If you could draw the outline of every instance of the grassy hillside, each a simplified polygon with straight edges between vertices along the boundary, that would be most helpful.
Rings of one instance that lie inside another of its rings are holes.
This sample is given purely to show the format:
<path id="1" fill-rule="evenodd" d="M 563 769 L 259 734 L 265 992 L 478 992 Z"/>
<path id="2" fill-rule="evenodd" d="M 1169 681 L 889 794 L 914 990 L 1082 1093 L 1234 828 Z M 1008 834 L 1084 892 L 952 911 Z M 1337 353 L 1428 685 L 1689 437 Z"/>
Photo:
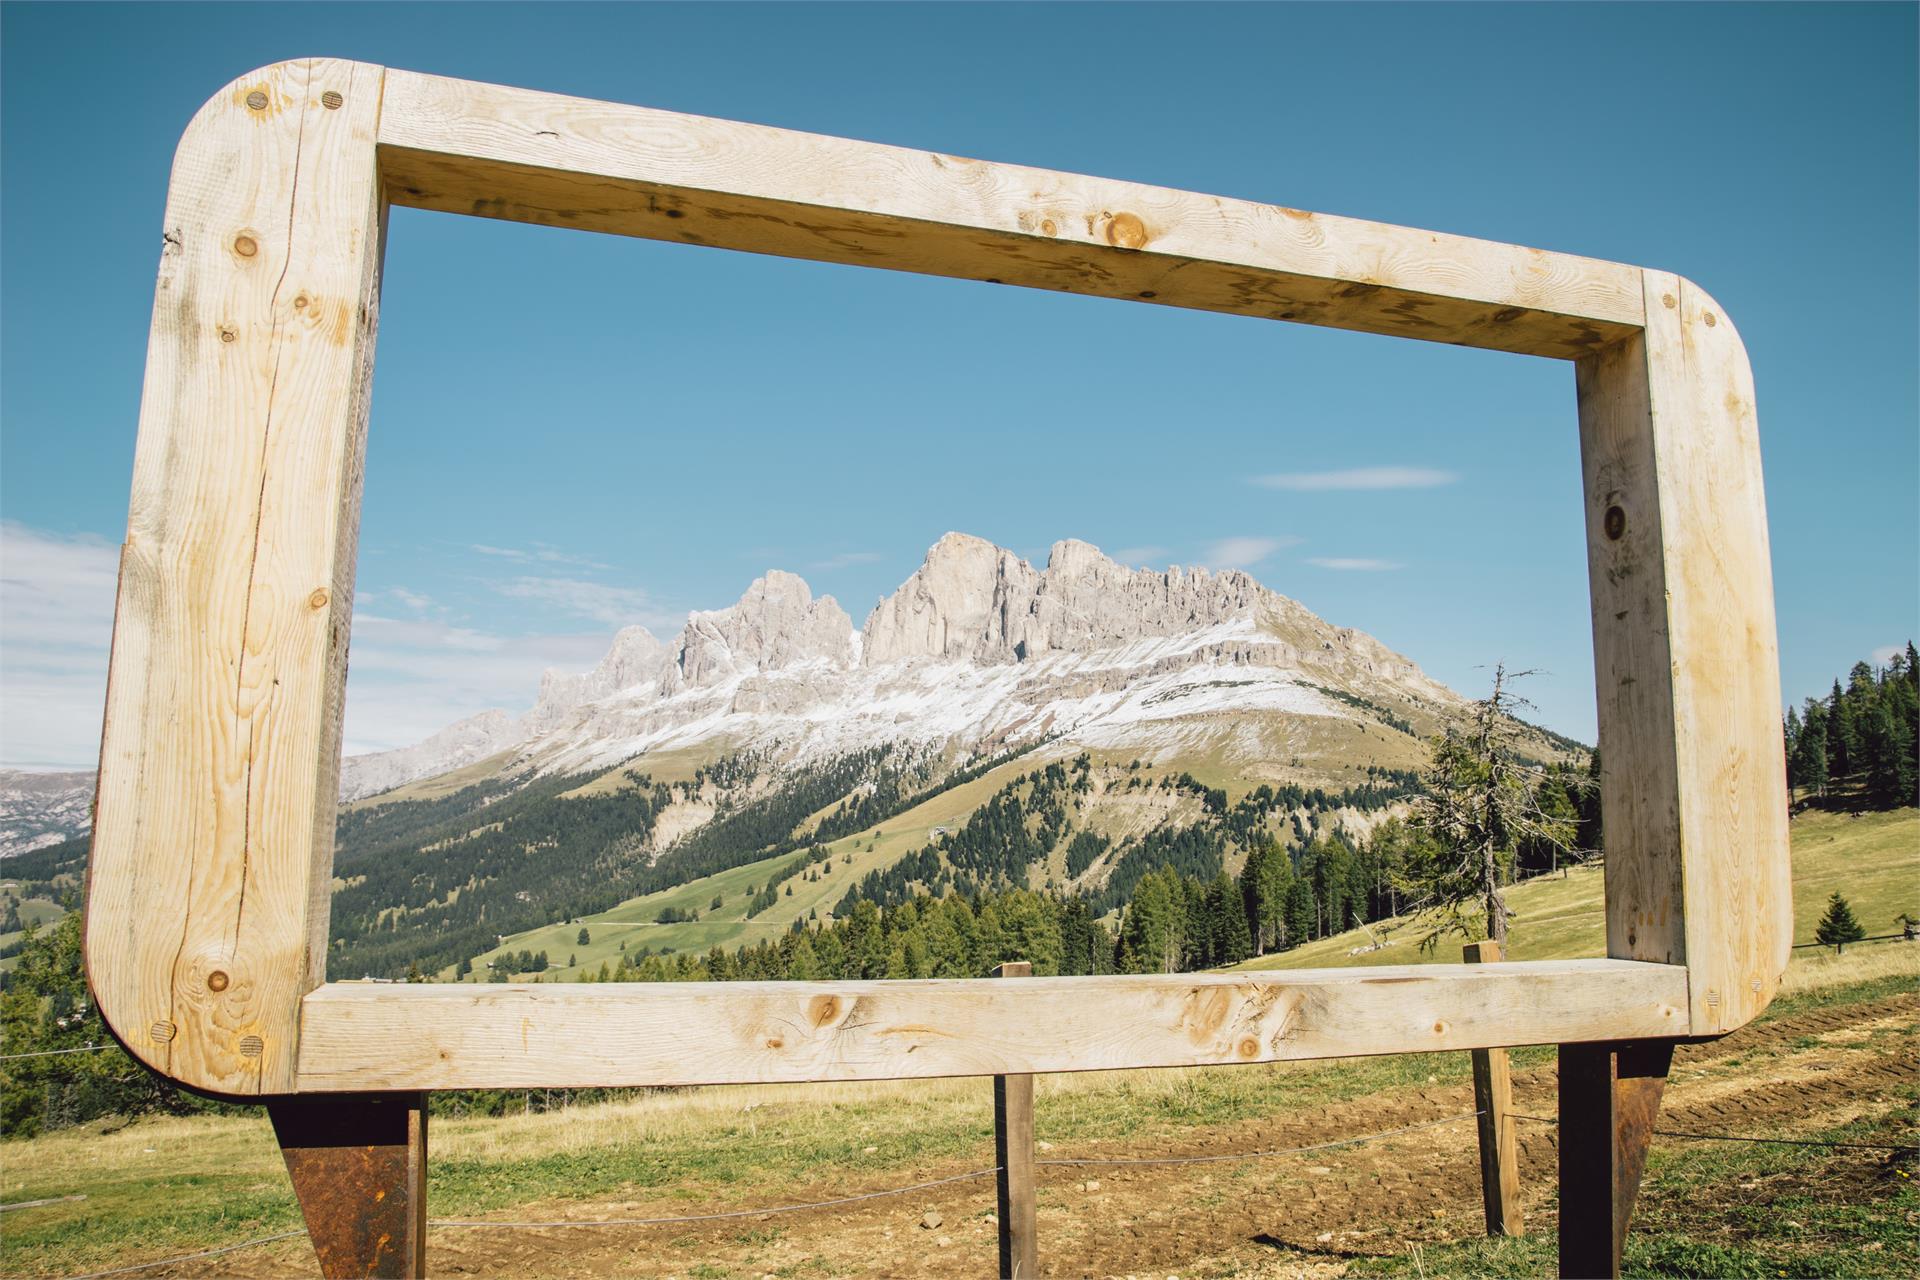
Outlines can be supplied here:
<path id="1" fill-rule="evenodd" d="M 856 881 L 870 871 L 884 869 L 925 845 L 934 827 L 954 827 L 1005 783 L 1036 766 L 1034 759 L 1023 757 L 931 798 L 870 830 L 830 842 L 831 870 L 811 882 L 796 876 L 786 882 L 794 894 L 782 893 L 774 906 L 747 920 L 748 885 L 764 885 L 771 874 L 804 854 L 792 853 L 764 859 L 634 899 L 576 922 L 518 933 L 474 959 L 474 980 L 485 980 L 486 966 L 503 953 L 546 951 L 557 969 L 546 976 L 571 979 L 596 970 L 602 962 L 617 964 L 623 942 L 627 951 L 704 951 L 716 945 L 732 948 L 779 935 L 812 910 L 824 917 Z M 656 924 L 655 918 L 668 908 L 701 913 L 696 923 Z M 584 947 L 577 944 L 578 930 L 585 926 L 592 940 Z M 720 910 L 710 908 L 716 893 L 724 900 Z M 569 956 L 578 958 L 571 972 L 564 967 Z"/>
<path id="2" fill-rule="evenodd" d="M 1810 811 L 1794 818 L 1790 824 L 1794 894 L 1794 941 L 1810 942 L 1832 891 L 1843 893 L 1870 936 L 1896 931 L 1892 918 L 1903 910 L 1920 916 L 1920 810 L 1908 809 L 1853 815 Z M 1517 961 L 1604 956 L 1605 951 L 1602 871 L 1597 867 L 1581 867 L 1564 875 L 1523 882 L 1507 894 L 1515 915 L 1510 955 Z M 1458 961 L 1461 939 L 1447 939 L 1431 952 L 1419 949 L 1422 930 L 1405 918 L 1370 925 L 1371 935 L 1359 929 L 1235 966 L 1252 970 Z M 1380 950 L 1368 949 L 1373 938 L 1388 944 Z"/>
<path id="3" fill-rule="evenodd" d="M 23 924 L 30 924 L 43 929 L 48 925 L 58 921 L 66 912 L 56 903 L 44 897 L 27 897 L 18 901 L 18 912 Z M 4 950 L 21 941 L 25 935 L 23 931 L 0 932 L 0 950 Z M 8 971 L 17 961 L 18 955 L 2 955 L 0 959 L 0 974 Z M 8 892 L 0 888 L 0 896 Z"/>
<path id="4" fill-rule="evenodd" d="M 1261 786 L 1238 797 L 1217 782 L 1127 757 L 1063 752 L 1057 746 L 1012 759 L 877 822 L 865 816 L 849 820 L 839 801 L 785 818 L 778 834 L 790 845 L 831 817 L 838 831 L 872 820 L 865 829 L 818 843 L 830 854 L 824 863 L 811 863 L 804 848 L 767 856 L 621 902 L 587 917 L 513 933 L 474 959 L 474 981 L 488 978 L 487 966 L 511 955 L 518 978 L 527 960 L 546 953 L 549 978 L 582 978 L 626 952 L 699 952 L 775 940 L 797 920 L 827 920 L 851 890 L 882 906 L 946 888 L 1059 888 L 1090 897 L 1093 913 L 1112 911 L 1145 872 L 1180 859 L 1182 873 L 1210 878 L 1220 869 L 1236 873 L 1252 841 L 1301 840 L 1336 823 L 1361 824 L 1383 814 L 1412 783 L 1409 775 L 1384 776 L 1359 770 L 1338 793 Z M 806 869 L 781 883 L 774 903 L 748 919 L 755 891 L 796 865 Z M 671 846 L 655 870 L 667 870 L 685 846 Z M 936 857 L 897 865 L 937 843 Z M 706 830 L 732 820 L 723 809 Z M 748 858 L 774 843 L 740 849 Z M 583 926 L 590 936 L 584 948 L 577 939 Z M 442 975 L 454 973 L 442 956 Z"/>

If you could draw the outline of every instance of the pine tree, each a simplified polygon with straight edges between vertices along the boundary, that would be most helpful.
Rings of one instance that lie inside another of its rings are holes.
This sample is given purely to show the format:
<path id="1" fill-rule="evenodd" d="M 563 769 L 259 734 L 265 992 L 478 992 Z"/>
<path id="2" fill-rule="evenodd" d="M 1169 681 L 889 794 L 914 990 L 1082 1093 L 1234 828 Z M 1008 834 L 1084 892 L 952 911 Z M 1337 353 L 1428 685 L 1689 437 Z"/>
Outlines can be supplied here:
<path id="1" fill-rule="evenodd" d="M 1845 943 L 1859 941 L 1865 937 L 1864 929 L 1854 915 L 1846 899 L 1836 890 L 1830 897 L 1827 909 L 1816 930 L 1816 940 L 1822 944 L 1836 946 L 1836 954 L 1843 954 Z"/>
<path id="2" fill-rule="evenodd" d="M 577 933 L 576 940 L 577 945 L 582 946 L 590 945 L 591 939 L 590 931 L 586 926 L 582 926 Z"/>
<path id="3" fill-rule="evenodd" d="M 1817 796 L 1826 794 L 1829 777 L 1829 750 L 1827 732 L 1828 713 L 1818 700 L 1809 698 L 1806 703 L 1806 712 L 1796 744 L 1795 756 L 1790 762 L 1790 777 L 1794 785 Z"/>
<path id="4" fill-rule="evenodd" d="M 1879 807 L 1891 808 L 1912 802 L 1915 790 L 1914 742 L 1896 721 L 1889 696 L 1881 696 L 1867 716 L 1862 735 L 1862 754 L 1867 776 L 1867 792 L 1872 803 Z"/>
<path id="5" fill-rule="evenodd" d="M 1845 779 L 1857 767 L 1854 757 L 1857 752 L 1852 708 L 1844 696 L 1839 680 L 1835 678 L 1829 700 L 1827 721 L 1828 773 L 1831 780 Z"/>
<path id="6" fill-rule="evenodd" d="M 1451 728 L 1433 743 L 1427 793 L 1416 802 L 1416 825 L 1428 836 L 1399 877 L 1399 886 L 1429 926 L 1421 945 L 1431 950 L 1447 934 L 1482 935 L 1505 945 L 1510 912 L 1501 891 L 1510 880 L 1517 845 L 1532 841 L 1550 843 L 1571 855 L 1564 825 L 1541 813 L 1535 797 L 1533 770 L 1518 755 L 1516 711 L 1528 705 L 1507 687 L 1510 681 L 1528 673 L 1509 673 L 1497 665 L 1490 695 L 1476 703 L 1466 731 Z"/>
<path id="7" fill-rule="evenodd" d="M 1210 913 L 1213 917 L 1213 954 L 1210 961 L 1215 965 L 1236 963 L 1249 957 L 1253 951 L 1251 936 L 1243 900 L 1236 887 L 1222 870 L 1209 892 Z"/>

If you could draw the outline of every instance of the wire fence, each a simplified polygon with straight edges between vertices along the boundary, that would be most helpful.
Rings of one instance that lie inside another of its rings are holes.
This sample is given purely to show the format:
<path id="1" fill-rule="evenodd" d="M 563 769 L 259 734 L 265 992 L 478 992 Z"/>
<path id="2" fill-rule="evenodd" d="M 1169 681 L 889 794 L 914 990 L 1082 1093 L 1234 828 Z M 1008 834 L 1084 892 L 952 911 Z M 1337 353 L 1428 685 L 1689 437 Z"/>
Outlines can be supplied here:
<path id="1" fill-rule="evenodd" d="M 530 1220 L 479 1219 L 428 1219 L 429 1229 L 536 1229 L 674 1226 L 814 1211 L 909 1194 L 996 1175 L 1004 1168 L 998 1164 L 941 1178 L 830 1199 L 698 1214 L 636 1218 L 598 1218 Z M 1314 1144 L 1200 1156 L 1137 1157 L 1065 1157 L 1034 1160 L 1036 1167 L 1180 1166 L 1256 1160 L 1333 1150 L 1437 1128 L 1480 1117 L 1485 1110 L 1473 1110 L 1414 1124 Z M 71 1277 L 67 1280 L 95 1280 L 179 1265 L 304 1236 L 305 1230 L 290 1230 L 220 1247 Z M 1891 1152 L 1915 1151 L 1915 1144 L 1886 1144 L 1833 1140 L 1778 1138 L 1654 1129 L 1655 1135 L 1684 1139 Z M 1550 1125 L 1559 1123 L 1555 1118 L 1508 1112 L 1509 1118 Z"/>
<path id="2" fill-rule="evenodd" d="M 1906 941 L 1910 942 L 1920 940 L 1915 934 L 1903 932 L 1884 935 L 1875 935 L 1851 940 L 1838 944 L 1815 941 L 1793 944 L 1793 949 L 1823 948 L 1832 947 L 1839 949 L 1864 943 L 1887 941 Z"/>
<path id="3" fill-rule="evenodd" d="M 561 1219 L 546 1220 L 428 1219 L 430 1229 L 497 1229 L 530 1230 L 681 1225 L 812 1211 L 902 1195 L 997 1175 L 1004 1166 L 996 1165 L 932 1180 L 826 1200 L 699 1214 L 641 1218 Z M 1331 1141 L 1294 1147 L 1199 1156 L 1130 1158 L 1060 1158 L 1036 1160 L 1035 1166 L 1167 1166 L 1255 1160 L 1338 1149 L 1477 1118 L 1482 1112 L 1468 1111 L 1425 1122 Z M 67 1280 L 94 1280 L 184 1264 L 306 1235 L 304 1230 L 292 1230 L 218 1248 L 74 1276 Z"/>
<path id="4" fill-rule="evenodd" d="M 1799 1139 L 1704 1133 L 1695 1131 L 1680 1131 L 1657 1128 L 1651 1131 L 1654 1135 L 1684 1139 L 1804 1147 L 1869 1150 L 1895 1152 L 1920 1150 L 1920 1142 L 1901 1144 L 1865 1143 L 1839 1140 Z M 1557 1118 L 1536 1116 L 1514 1112 L 1507 1112 L 1508 1118 L 1558 1126 Z"/>
<path id="5" fill-rule="evenodd" d="M 998 1175 L 1004 1166 L 995 1165 L 931 1180 L 823 1200 L 697 1214 L 636 1218 L 593 1218 L 537 1220 L 468 1219 L 428 1219 L 429 1229 L 469 1229 L 542 1230 L 568 1228 L 646 1227 L 684 1225 L 808 1212 L 915 1193 Z M 1150 1157 L 1054 1157 L 1034 1160 L 1034 1167 L 1164 1167 L 1240 1162 L 1315 1153 L 1360 1145 L 1476 1119 L 1488 1113 L 1472 1109 L 1413 1124 L 1308 1145 L 1202 1155 Z M 306 1236 L 304 1228 L 279 1232 L 228 1245 L 72 1276 L 66 1280 L 100 1280 L 186 1264 Z M 1900 1153 L 1920 1149 L 1917 1143 L 1895 1144 L 1816 1139 L 1767 1137 L 1664 1129 L 1654 1129 L 1656 1136 L 1690 1140 Z M 0 1055 L 1 1062 L 98 1052 L 114 1048 L 114 1044 L 91 1044 L 69 1048 Z M 1557 1126 L 1557 1118 L 1506 1111 L 1510 1119 Z M 0 1211 L 36 1207 L 53 1201 L 0 1204 Z M 1864 941 L 1895 940 L 1902 935 L 1889 935 Z"/>
<path id="6" fill-rule="evenodd" d="M 297 1229 L 234 1244 L 154 1261 L 87 1273 L 69 1278 L 67 1280 L 100 1280 L 105 1277 L 129 1274 L 214 1257 L 306 1235 L 305 1229 Z"/>
<path id="7" fill-rule="evenodd" d="M 606 1219 L 566 1219 L 542 1221 L 465 1220 L 428 1219 L 429 1228 L 491 1228 L 536 1229 L 581 1227 L 676 1225 L 739 1218 L 754 1218 L 826 1208 L 899 1195 L 998 1174 L 1003 1166 L 994 1166 L 924 1182 L 832 1199 L 770 1207 L 670 1217 Z"/>
<path id="8" fill-rule="evenodd" d="M 0 1061 L 13 1061 L 66 1055 L 71 1054 L 103 1051 L 117 1046 L 104 1044 L 91 1044 L 84 1046 L 70 1048 L 0 1055 Z"/>

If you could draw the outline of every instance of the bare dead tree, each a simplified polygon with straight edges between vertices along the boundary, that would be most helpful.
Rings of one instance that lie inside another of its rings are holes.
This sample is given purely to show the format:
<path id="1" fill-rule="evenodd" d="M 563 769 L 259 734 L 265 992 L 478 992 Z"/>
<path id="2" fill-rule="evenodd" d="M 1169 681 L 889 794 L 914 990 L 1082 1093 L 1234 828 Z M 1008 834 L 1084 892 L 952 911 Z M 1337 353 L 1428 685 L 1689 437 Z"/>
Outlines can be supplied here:
<path id="1" fill-rule="evenodd" d="M 1523 842 L 1540 842 L 1574 861 L 1582 857 L 1567 820 L 1544 812 L 1536 796 L 1541 774 L 1519 751 L 1521 725 L 1515 713 L 1532 705 L 1511 691 L 1510 684 L 1534 672 L 1507 672 L 1503 664 L 1496 667 L 1490 696 L 1475 703 L 1467 724 L 1451 726 L 1430 744 L 1432 756 L 1425 795 L 1416 800 L 1411 824 L 1417 836 L 1394 882 L 1427 929 L 1420 944 L 1430 950 L 1448 935 L 1481 936 L 1506 944 L 1512 915 L 1502 893 L 1511 876 L 1516 851 Z"/>

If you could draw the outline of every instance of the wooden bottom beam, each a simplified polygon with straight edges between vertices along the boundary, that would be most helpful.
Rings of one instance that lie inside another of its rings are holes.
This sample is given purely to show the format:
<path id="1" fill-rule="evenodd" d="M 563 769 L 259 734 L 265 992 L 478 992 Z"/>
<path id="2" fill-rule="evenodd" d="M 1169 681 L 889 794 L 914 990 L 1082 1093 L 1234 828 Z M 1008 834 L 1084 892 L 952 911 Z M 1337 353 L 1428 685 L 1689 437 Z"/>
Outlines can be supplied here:
<path id="1" fill-rule="evenodd" d="M 1687 1035 L 1687 971 L 1683 966 L 1596 959 L 1269 972 L 899 981 L 492 984 L 326 984 L 304 997 L 297 1081 L 302 1092 L 689 1085 L 1040 1074 L 1109 1069 L 1200 1066 L 1575 1042 L 1640 1040 Z"/>
<path id="2" fill-rule="evenodd" d="M 412 1280 L 425 1275 L 427 1094 L 422 1093 L 287 1097 L 270 1101 L 267 1106 L 323 1275 L 329 1279 L 373 1277 Z"/>
<path id="3" fill-rule="evenodd" d="M 1562 1044 L 1559 1049 L 1559 1271 L 1564 1278 L 1613 1280 L 1620 1275 L 1624 1244 L 1673 1054 L 1674 1041 Z"/>

